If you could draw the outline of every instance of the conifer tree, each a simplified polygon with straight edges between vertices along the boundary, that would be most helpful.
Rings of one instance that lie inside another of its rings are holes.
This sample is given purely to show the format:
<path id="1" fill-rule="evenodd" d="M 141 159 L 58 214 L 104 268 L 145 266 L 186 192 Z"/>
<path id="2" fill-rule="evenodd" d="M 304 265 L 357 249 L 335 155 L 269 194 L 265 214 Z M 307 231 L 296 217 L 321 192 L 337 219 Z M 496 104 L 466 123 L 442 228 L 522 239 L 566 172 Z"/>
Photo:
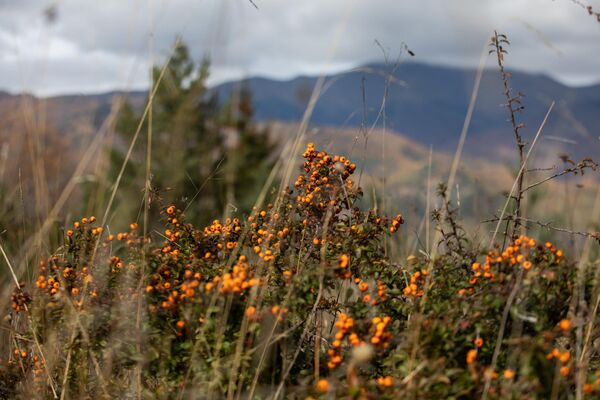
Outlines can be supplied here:
<path id="1" fill-rule="evenodd" d="M 260 193 L 273 165 L 273 155 L 276 145 L 269 136 L 267 129 L 259 129 L 253 121 L 254 112 L 251 92 L 247 86 L 241 86 L 232 92 L 222 110 L 220 123 L 228 134 L 229 140 L 225 142 L 226 151 L 224 160 L 225 180 L 221 187 L 222 193 L 220 197 L 224 202 L 220 204 L 227 215 L 236 210 L 246 212 L 250 210 Z"/>
<path id="2" fill-rule="evenodd" d="M 275 147 L 266 131 L 257 129 L 252 121 L 253 113 L 250 92 L 244 88 L 221 106 L 216 93 L 211 93 L 205 85 L 209 75 L 209 62 L 207 58 L 198 64 L 193 61 L 185 44 L 180 44 L 176 48 L 157 89 L 152 108 L 152 136 L 150 182 L 146 185 L 146 162 L 148 117 L 144 122 L 140 135 L 119 186 L 111 220 L 115 223 L 140 220 L 143 211 L 145 187 L 150 187 L 151 211 L 151 221 L 157 221 L 157 207 L 151 203 L 157 200 L 176 203 L 187 208 L 187 220 L 197 223 L 206 223 L 223 215 L 242 214 L 251 208 L 272 166 L 271 155 Z M 141 117 L 141 112 L 137 112 L 128 104 L 121 113 L 117 126 L 118 140 L 111 150 L 111 182 L 115 181 Z M 155 66 L 152 73 L 155 78 L 159 76 L 163 66 Z"/>

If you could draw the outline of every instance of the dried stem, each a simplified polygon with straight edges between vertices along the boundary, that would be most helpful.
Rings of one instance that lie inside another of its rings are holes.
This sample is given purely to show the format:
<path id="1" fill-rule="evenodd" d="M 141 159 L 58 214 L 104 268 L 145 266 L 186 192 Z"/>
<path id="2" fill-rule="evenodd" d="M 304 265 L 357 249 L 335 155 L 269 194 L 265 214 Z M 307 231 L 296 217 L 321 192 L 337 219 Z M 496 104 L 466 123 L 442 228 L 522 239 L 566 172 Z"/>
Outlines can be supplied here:
<path id="1" fill-rule="evenodd" d="M 524 108 L 521 103 L 521 99 L 523 96 L 520 92 L 514 95 L 510 86 L 510 80 L 511 74 L 506 71 L 504 65 L 504 56 L 507 52 L 503 45 L 507 46 L 511 44 L 507 39 L 506 35 L 499 34 L 495 30 L 490 45 L 493 49 L 490 51 L 496 54 L 497 61 L 503 85 L 503 91 L 507 101 L 505 105 L 509 113 L 509 118 L 515 138 L 519 160 L 519 169 L 521 172 L 517 178 L 517 188 L 515 198 L 514 213 L 517 217 L 514 221 L 513 232 L 513 236 L 517 234 L 520 228 L 521 205 L 523 197 L 523 185 L 525 174 L 523 167 L 525 163 L 525 147 L 526 145 L 520 131 L 525 125 L 517 121 L 517 113 L 521 112 Z"/>

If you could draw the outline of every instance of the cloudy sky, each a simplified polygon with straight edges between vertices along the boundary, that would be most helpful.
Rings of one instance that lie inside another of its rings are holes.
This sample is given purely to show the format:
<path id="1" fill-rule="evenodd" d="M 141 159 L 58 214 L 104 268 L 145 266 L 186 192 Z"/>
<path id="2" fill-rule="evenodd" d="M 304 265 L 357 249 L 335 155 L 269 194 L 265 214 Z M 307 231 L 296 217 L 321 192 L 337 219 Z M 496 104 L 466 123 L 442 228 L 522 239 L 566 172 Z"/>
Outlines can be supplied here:
<path id="1" fill-rule="evenodd" d="M 475 67 L 484 44 L 494 29 L 507 34 L 512 43 L 506 65 L 512 68 L 548 74 L 567 84 L 580 85 L 600 82 L 600 24 L 576 0 L 253 0 L 258 9 L 246 0 L 0 0 L 0 89 L 15 92 L 27 91 L 42 95 L 101 92 L 113 89 L 138 89 L 147 87 L 149 63 L 163 61 L 177 35 L 181 35 L 197 58 L 209 53 L 213 63 L 211 83 L 253 75 L 286 78 L 297 75 L 337 71 L 382 58 L 382 49 L 375 44 L 376 39 L 393 58 L 403 49 L 403 42 L 416 53 L 415 61 Z M 584 0 L 599 11 L 600 0 Z"/>

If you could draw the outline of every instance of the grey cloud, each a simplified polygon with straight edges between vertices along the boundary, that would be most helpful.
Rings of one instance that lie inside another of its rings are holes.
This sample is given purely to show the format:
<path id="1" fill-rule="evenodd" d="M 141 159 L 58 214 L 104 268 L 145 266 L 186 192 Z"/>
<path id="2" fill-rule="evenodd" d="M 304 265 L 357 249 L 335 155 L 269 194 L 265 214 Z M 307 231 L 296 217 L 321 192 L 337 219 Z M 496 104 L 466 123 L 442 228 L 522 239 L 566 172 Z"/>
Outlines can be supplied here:
<path id="1" fill-rule="evenodd" d="M 548 74 L 567 82 L 581 84 L 600 81 L 600 60 L 596 55 L 599 49 L 600 24 L 569 1 L 527 0 L 466 0 L 458 1 L 436 0 L 305 0 L 301 1 L 257 0 L 258 11 L 246 0 L 107 0 L 101 1 L 63 0 L 57 3 L 57 20 L 51 25 L 44 20 L 43 11 L 52 1 L 0 1 L 0 55 L 3 59 L 1 66 L 0 87 L 16 90 L 20 66 L 26 65 L 29 75 L 25 77 L 34 92 L 43 93 L 94 91 L 125 87 L 123 76 L 132 76 L 129 86 L 142 87 L 147 79 L 150 23 L 153 23 L 152 36 L 155 59 L 165 58 L 177 34 L 181 34 L 190 46 L 195 57 L 210 53 L 213 64 L 212 83 L 254 74 L 281 78 L 303 73 L 337 70 L 382 58 L 382 52 L 374 43 L 375 38 L 388 49 L 392 58 L 399 52 L 403 41 L 416 52 L 419 61 L 476 67 L 484 43 L 494 29 L 507 33 L 512 41 L 508 62 L 511 67 Z M 354 4 L 331 64 L 326 63 L 335 36 L 350 5 Z M 46 85 L 37 84 L 36 69 L 46 67 Z M 48 52 L 43 51 L 45 39 L 51 43 Z M 15 61 L 14 52 L 19 54 L 19 62 Z"/>

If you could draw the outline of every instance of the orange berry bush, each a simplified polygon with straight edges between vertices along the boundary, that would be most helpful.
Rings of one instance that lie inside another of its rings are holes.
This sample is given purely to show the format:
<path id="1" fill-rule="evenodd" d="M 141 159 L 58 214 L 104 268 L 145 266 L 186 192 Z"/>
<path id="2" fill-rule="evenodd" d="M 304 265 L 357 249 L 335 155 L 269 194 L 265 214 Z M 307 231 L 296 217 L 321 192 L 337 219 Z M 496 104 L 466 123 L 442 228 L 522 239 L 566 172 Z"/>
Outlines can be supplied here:
<path id="1" fill-rule="evenodd" d="M 128 231 L 111 233 L 107 226 L 99 226 L 95 217 L 82 218 L 65 231 L 64 245 L 40 262 L 33 280 L 19 284 L 12 295 L 10 351 L 0 360 L 0 394 L 5 397 L 74 398 L 265 398 L 431 398 L 569 398 L 578 384 L 587 397 L 600 395 L 600 356 L 595 345 L 600 338 L 598 323 L 583 325 L 594 310 L 577 308 L 582 304 L 593 304 L 599 293 L 575 291 L 576 269 L 559 248 L 523 235 L 514 238 L 505 248 L 481 249 L 453 226 L 448 230 L 448 219 L 434 217 L 444 234 L 437 255 L 411 255 L 406 261 L 389 259 L 384 239 L 389 236 L 401 241 L 402 215 L 388 217 L 361 205 L 362 190 L 352 178 L 357 166 L 344 156 L 332 155 L 309 144 L 303 155 L 305 161 L 293 186 L 275 194 L 268 205 L 254 208 L 251 214 L 218 220 L 203 228 L 188 223 L 179 205 L 167 204 L 161 213 L 165 228 L 145 236 L 134 222 Z M 582 339 L 586 344 L 586 364 L 580 363 Z M 585 288 L 592 289 L 594 276 L 585 275 Z"/>

